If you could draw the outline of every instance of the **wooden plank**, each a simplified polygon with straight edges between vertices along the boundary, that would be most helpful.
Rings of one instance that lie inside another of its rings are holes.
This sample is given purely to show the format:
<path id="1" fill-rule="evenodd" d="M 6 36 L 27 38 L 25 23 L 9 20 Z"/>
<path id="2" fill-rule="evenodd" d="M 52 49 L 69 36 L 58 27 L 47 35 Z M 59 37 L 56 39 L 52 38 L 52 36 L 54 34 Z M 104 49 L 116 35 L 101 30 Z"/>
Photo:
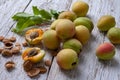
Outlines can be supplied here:
<path id="1" fill-rule="evenodd" d="M 80 54 L 79 59 L 79 63 L 77 67 L 77 68 L 74 69 L 69 71 L 61 70 L 57 64 L 56 62 L 56 58 L 55 57 L 49 74 L 49 75 L 47 80 L 120 80 L 120 62 L 120 53 L 119 55 L 120 49 L 120 45 L 117 45 L 116 48 L 116 54 L 113 60 L 109 61 L 103 62 L 98 61 L 98 60 L 95 55 L 95 50 L 98 45 L 104 42 L 108 42 L 108 40 L 105 35 L 104 33 L 99 32 L 99 31 L 96 26 L 96 24 L 101 15 L 110 14 L 116 17 L 117 26 L 118 28 L 120 24 L 119 23 L 118 24 L 120 15 L 119 17 L 120 10 L 115 6 L 119 6 L 120 2 L 119 0 L 83 0 L 85 1 L 89 4 L 90 8 L 88 14 L 88 16 L 93 20 L 95 27 L 94 25 L 94 30 L 92 32 L 91 38 L 87 44 L 85 45 L 84 46 L 82 52 Z M 72 0 L 74 1 L 76 0 Z"/>

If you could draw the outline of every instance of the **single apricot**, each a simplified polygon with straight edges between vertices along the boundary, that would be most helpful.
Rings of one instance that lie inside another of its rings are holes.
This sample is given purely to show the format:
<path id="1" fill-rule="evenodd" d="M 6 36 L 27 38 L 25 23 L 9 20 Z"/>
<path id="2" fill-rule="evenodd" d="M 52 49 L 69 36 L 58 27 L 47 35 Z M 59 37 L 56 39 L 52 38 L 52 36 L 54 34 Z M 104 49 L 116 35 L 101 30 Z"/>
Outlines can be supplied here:
<path id="1" fill-rule="evenodd" d="M 79 17 L 83 17 L 86 16 L 87 13 L 89 9 L 89 6 L 86 2 L 82 1 L 75 1 L 77 2 L 73 3 L 72 7 L 72 11 Z"/>
<path id="2" fill-rule="evenodd" d="M 60 13 L 58 17 L 58 19 L 68 19 L 72 21 L 74 21 L 76 18 L 77 17 L 73 12 L 69 11 L 65 11 L 61 13 Z"/>
<path id="3" fill-rule="evenodd" d="M 89 31 L 92 32 L 94 26 L 92 20 L 88 19 L 90 18 L 84 17 L 79 17 L 75 19 L 74 22 L 75 26 L 83 25 L 88 28 Z"/>
<path id="4" fill-rule="evenodd" d="M 115 26 L 116 22 L 114 17 L 110 15 L 106 15 L 102 16 L 99 20 L 98 19 L 97 26 L 100 31 L 107 31 L 111 28 Z"/>
<path id="5" fill-rule="evenodd" d="M 76 39 L 72 38 L 74 39 L 70 39 L 64 42 L 63 44 L 63 48 L 66 49 L 67 48 L 72 49 L 78 53 L 79 54 L 82 49 L 82 45 L 80 41 Z"/>
<path id="6" fill-rule="evenodd" d="M 57 55 L 56 57 L 57 63 L 58 64 L 60 68 L 67 70 L 68 70 L 72 69 L 76 67 L 78 63 L 78 58 L 77 54 L 74 50 L 70 49 L 62 49 Z"/>
<path id="7" fill-rule="evenodd" d="M 111 42 L 111 43 L 116 44 L 120 44 L 120 28 L 116 27 L 111 28 L 107 33 L 107 36 Z"/>
<path id="8" fill-rule="evenodd" d="M 53 49 L 53 50 L 58 48 L 60 46 L 60 42 L 57 36 L 57 34 L 55 30 L 48 30 L 44 32 L 43 37 L 42 36 L 44 46 L 49 49 Z"/>
<path id="9" fill-rule="evenodd" d="M 71 38 L 75 35 L 75 26 L 73 22 L 67 19 L 64 19 L 60 21 L 56 26 L 57 26 L 56 29 L 57 35 L 60 39 L 65 40 Z"/>
<path id="10" fill-rule="evenodd" d="M 84 27 L 86 26 L 80 25 L 76 27 L 76 32 L 75 36 L 83 45 L 88 42 L 88 41 L 90 37 L 90 33 L 88 29 L 89 28 Z"/>
<path id="11" fill-rule="evenodd" d="M 62 19 L 58 19 L 54 21 L 53 21 L 51 25 L 50 24 L 50 29 L 51 29 L 55 30 L 56 26 Z"/>
<path id="12" fill-rule="evenodd" d="M 99 58 L 97 59 L 105 60 L 109 60 L 113 58 L 115 54 L 115 48 L 113 44 L 106 42 L 104 43 L 99 45 L 97 49 L 96 50 L 96 56 Z"/>

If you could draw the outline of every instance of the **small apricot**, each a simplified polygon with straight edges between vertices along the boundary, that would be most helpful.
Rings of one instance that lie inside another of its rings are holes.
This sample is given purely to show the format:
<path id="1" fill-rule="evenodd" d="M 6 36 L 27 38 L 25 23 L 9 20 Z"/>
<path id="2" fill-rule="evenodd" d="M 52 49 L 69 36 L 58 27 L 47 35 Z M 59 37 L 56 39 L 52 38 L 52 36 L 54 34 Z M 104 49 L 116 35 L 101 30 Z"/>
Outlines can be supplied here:
<path id="1" fill-rule="evenodd" d="M 73 22 L 67 19 L 65 19 L 61 20 L 56 26 L 56 29 L 57 35 L 59 38 L 63 40 L 71 38 L 75 35 L 75 26 Z"/>
<path id="2" fill-rule="evenodd" d="M 107 31 L 111 28 L 115 26 L 116 22 L 114 17 L 110 15 L 106 15 L 102 16 L 99 20 L 98 19 L 97 26 L 100 31 Z"/>
<path id="3" fill-rule="evenodd" d="M 86 15 L 89 9 L 89 6 L 86 2 L 82 1 L 75 1 L 77 2 L 73 3 L 72 7 L 72 11 L 79 17 L 87 16 Z"/>
<path id="4" fill-rule="evenodd" d="M 98 48 L 96 50 L 96 55 L 98 58 L 99 59 L 104 60 L 108 60 L 112 59 L 115 54 L 115 48 L 113 44 L 106 42 L 98 46 Z"/>

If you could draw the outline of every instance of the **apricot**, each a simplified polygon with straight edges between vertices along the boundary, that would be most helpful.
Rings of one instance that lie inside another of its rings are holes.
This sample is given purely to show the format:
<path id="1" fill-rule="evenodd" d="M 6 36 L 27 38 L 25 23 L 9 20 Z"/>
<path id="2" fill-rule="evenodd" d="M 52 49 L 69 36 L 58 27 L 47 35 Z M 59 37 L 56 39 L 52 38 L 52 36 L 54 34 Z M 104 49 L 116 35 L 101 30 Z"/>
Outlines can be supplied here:
<path id="1" fill-rule="evenodd" d="M 115 54 L 115 48 L 113 44 L 106 42 L 98 46 L 98 48 L 96 50 L 96 55 L 98 58 L 99 59 L 104 60 L 108 60 L 112 59 Z"/>
<path id="2" fill-rule="evenodd" d="M 51 29 L 55 30 L 56 26 L 62 19 L 58 19 L 54 21 L 53 21 L 51 25 L 50 24 L 50 29 Z"/>
<path id="3" fill-rule="evenodd" d="M 88 29 L 89 28 L 84 27 L 86 26 L 80 25 L 75 28 L 76 30 L 76 32 L 75 37 L 83 44 L 87 43 L 90 37 L 90 33 Z"/>
<path id="4" fill-rule="evenodd" d="M 75 1 L 77 2 L 73 3 L 72 7 L 72 11 L 79 17 L 83 17 L 86 16 L 87 13 L 89 9 L 89 5 L 85 2 L 81 1 Z"/>
<path id="5" fill-rule="evenodd" d="M 56 31 L 59 38 L 63 40 L 68 39 L 73 37 L 75 33 L 75 26 L 73 22 L 67 19 L 64 19 L 60 21 L 56 26 Z"/>
<path id="6" fill-rule="evenodd" d="M 85 17 L 80 17 L 74 20 L 74 22 L 75 26 L 82 25 L 83 25 L 88 28 L 90 32 L 93 30 L 93 25 L 94 27 L 93 23 L 89 18 Z"/>
<path id="7" fill-rule="evenodd" d="M 60 68 L 67 70 L 73 69 L 73 68 L 77 66 L 78 62 L 78 58 L 77 54 L 74 50 L 70 49 L 64 49 L 62 50 L 58 53 L 56 57 L 57 63 L 58 64 Z"/>
<path id="8" fill-rule="evenodd" d="M 111 28 L 107 33 L 107 36 L 111 42 L 111 43 L 116 44 L 120 44 L 120 28 L 115 27 Z"/>
<path id="9" fill-rule="evenodd" d="M 114 17 L 110 15 L 106 15 L 102 16 L 99 20 L 98 19 L 97 26 L 100 31 L 107 31 L 111 28 L 115 26 L 116 22 Z"/>
<path id="10" fill-rule="evenodd" d="M 58 19 L 68 19 L 72 21 L 74 21 L 76 18 L 76 16 L 73 12 L 69 11 L 65 11 L 61 13 L 60 13 L 58 17 Z"/>
<path id="11" fill-rule="evenodd" d="M 66 41 L 63 43 L 63 47 L 64 49 L 68 48 L 72 49 L 78 53 L 79 54 L 82 49 L 82 45 L 80 41 L 76 39 L 72 38 L 74 39 L 70 39 Z"/>
<path id="12" fill-rule="evenodd" d="M 59 47 L 60 43 L 59 38 L 58 40 L 57 34 L 55 30 L 48 30 L 44 32 L 42 39 L 43 39 L 43 43 L 45 46 L 46 47 L 49 49 L 57 49 Z"/>
<path id="13" fill-rule="evenodd" d="M 23 51 L 22 56 L 23 60 L 26 61 L 28 60 L 34 63 L 38 63 L 39 62 L 43 59 L 45 55 L 45 51 L 40 49 L 41 48 L 35 47 L 33 48 L 27 48 Z"/>

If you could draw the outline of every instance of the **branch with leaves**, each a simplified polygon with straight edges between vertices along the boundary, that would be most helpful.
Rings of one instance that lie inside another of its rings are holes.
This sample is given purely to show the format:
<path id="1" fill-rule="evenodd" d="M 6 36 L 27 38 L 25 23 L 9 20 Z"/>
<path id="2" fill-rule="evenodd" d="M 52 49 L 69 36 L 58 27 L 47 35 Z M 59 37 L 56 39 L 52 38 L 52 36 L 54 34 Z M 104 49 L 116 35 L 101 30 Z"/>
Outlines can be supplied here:
<path id="1" fill-rule="evenodd" d="M 12 18 L 13 20 L 17 21 L 17 23 L 16 27 L 12 29 L 12 31 L 19 34 L 20 33 L 25 30 L 25 29 L 35 25 L 39 25 L 46 22 L 50 22 L 53 18 L 56 19 L 57 19 L 60 12 L 58 12 L 54 10 L 50 10 L 50 12 L 47 11 L 43 9 L 39 9 L 35 6 L 32 7 L 33 13 L 34 14 L 31 14 L 23 12 L 19 12 L 15 14 Z"/>

